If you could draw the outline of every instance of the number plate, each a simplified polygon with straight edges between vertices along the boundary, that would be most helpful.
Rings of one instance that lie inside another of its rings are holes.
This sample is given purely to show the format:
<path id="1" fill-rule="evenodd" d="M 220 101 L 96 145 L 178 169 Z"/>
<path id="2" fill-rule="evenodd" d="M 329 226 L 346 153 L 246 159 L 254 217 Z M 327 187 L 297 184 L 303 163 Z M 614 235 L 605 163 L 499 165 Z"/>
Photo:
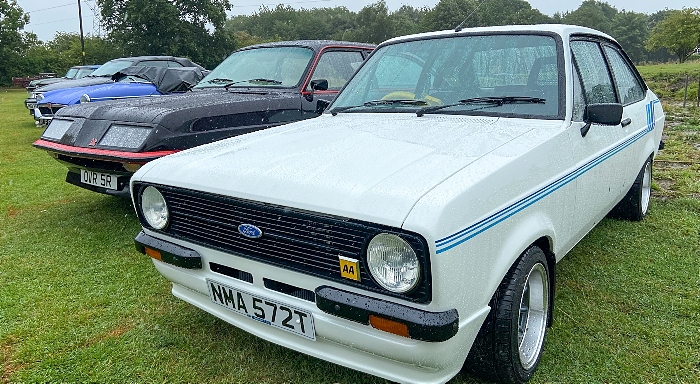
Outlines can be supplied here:
<path id="1" fill-rule="evenodd" d="M 36 108 L 36 103 L 27 103 L 26 105 L 28 109 L 32 109 Z"/>
<path id="2" fill-rule="evenodd" d="M 232 311 L 263 323 L 298 335 L 315 341 L 315 332 L 312 314 L 304 310 L 298 309 L 294 307 L 242 291 L 211 280 L 207 279 L 207 283 L 211 300 L 216 304 L 220 305 Z"/>
<path id="3" fill-rule="evenodd" d="M 108 189 L 117 190 L 117 182 L 118 176 L 91 171 L 81 169 L 81 182 L 85 184 L 107 188 Z"/>

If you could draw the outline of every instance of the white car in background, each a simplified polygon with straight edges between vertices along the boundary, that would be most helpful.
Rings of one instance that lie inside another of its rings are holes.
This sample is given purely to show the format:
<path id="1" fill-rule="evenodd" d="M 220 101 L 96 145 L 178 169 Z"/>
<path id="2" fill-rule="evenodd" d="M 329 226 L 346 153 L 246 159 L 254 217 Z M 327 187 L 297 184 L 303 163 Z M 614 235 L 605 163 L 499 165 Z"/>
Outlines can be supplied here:
<path id="1" fill-rule="evenodd" d="M 368 59 L 321 117 L 228 139 L 162 158 L 144 165 L 131 179 L 132 198 L 144 230 L 135 239 L 138 250 L 151 256 L 158 271 L 173 282 L 172 294 L 261 338 L 328 361 L 401 383 L 445 383 L 463 368 L 493 381 L 518 383 L 528 381 L 538 366 L 547 328 L 551 323 L 556 264 L 606 215 L 640 221 L 647 213 L 650 199 L 652 162 L 659 148 L 665 117 L 657 97 L 649 90 L 621 48 L 611 37 L 591 29 L 564 25 L 534 25 L 466 29 L 399 37 L 383 43 Z"/>

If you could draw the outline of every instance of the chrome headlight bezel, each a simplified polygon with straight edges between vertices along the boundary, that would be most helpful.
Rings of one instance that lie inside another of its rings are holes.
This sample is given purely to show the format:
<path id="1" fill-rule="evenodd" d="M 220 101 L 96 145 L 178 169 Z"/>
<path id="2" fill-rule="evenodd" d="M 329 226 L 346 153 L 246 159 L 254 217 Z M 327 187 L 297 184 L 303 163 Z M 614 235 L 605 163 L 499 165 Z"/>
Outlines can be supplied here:
<path id="1" fill-rule="evenodd" d="M 35 93 L 34 96 L 35 99 L 37 104 L 42 100 L 44 99 L 44 97 L 43 93 Z"/>
<path id="2" fill-rule="evenodd" d="M 373 279 L 383 288 L 395 293 L 403 294 L 412 291 L 421 281 L 421 262 L 416 251 L 408 242 L 398 235 L 390 233 L 381 233 L 374 236 L 367 245 L 366 253 L 367 267 Z"/>
<path id="3" fill-rule="evenodd" d="M 91 99 L 89 95 L 88 94 L 84 94 L 80 96 L 79 101 L 80 104 L 87 103 L 91 102 Z"/>
<path id="4" fill-rule="evenodd" d="M 167 227 L 169 223 L 169 212 L 167 204 L 163 196 L 158 189 L 152 186 L 148 186 L 140 191 L 140 205 L 139 209 L 146 223 L 152 228 L 156 230 L 161 230 Z"/>

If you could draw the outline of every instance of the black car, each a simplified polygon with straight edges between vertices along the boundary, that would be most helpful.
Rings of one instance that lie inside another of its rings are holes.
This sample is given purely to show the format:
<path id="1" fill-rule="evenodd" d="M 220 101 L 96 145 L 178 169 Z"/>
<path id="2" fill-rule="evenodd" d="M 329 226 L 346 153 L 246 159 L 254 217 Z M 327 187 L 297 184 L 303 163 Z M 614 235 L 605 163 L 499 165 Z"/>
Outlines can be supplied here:
<path id="1" fill-rule="evenodd" d="M 125 68 L 132 66 L 169 67 L 196 67 L 205 70 L 202 66 L 193 62 L 187 58 L 168 56 L 140 56 L 136 57 L 121 58 L 112 60 L 102 65 L 89 75 L 82 78 L 73 80 L 69 82 L 57 82 L 39 87 L 35 89 L 30 93 L 30 97 L 25 100 L 25 106 L 30 110 L 30 115 L 34 116 L 34 111 L 37 101 L 40 101 L 44 92 L 68 88 L 110 83 L 113 82 L 112 76 L 119 71 Z"/>
<path id="2" fill-rule="evenodd" d="M 337 41 L 295 41 L 255 45 L 235 51 L 189 92 L 177 95 L 74 105 L 60 109 L 40 138 L 33 145 L 48 152 L 68 167 L 67 182 L 97 192 L 128 197 L 130 176 L 147 162 L 166 155 L 206 143 L 291 122 L 319 116 L 373 49 L 374 45 Z"/>

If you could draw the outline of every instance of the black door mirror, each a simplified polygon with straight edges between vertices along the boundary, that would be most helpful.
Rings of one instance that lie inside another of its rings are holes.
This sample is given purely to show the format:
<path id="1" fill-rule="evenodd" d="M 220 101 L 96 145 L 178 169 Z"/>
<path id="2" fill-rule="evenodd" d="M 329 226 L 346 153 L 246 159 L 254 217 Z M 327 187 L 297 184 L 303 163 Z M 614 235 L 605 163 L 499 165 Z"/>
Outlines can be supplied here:
<path id="1" fill-rule="evenodd" d="M 619 125 L 622 119 L 623 107 L 620 103 L 601 103 L 599 104 L 593 104 L 587 105 L 584 115 L 584 120 L 586 124 L 581 129 L 581 134 L 584 138 L 590 129 L 591 124 L 611 125 L 612 126 Z"/>
<path id="2" fill-rule="evenodd" d="M 312 90 L 319 91 L 323 91 L 328 90 L 328 81 L 325 79 L 320 79 L 316 80 L 312 80 L 310 83 L 310 87 Z"/>
<path id="3" fill-rule="evenodd" d="M 310 81 L 310 89 L 311 89 L 310 93 L 305 95 L 305 97 L 309 102 L 313 101 L 314 90 L 315 91 L 323 91 L 328 90 L 328 81 L 325 79 L 319 79 L 315 80 Z"/>

